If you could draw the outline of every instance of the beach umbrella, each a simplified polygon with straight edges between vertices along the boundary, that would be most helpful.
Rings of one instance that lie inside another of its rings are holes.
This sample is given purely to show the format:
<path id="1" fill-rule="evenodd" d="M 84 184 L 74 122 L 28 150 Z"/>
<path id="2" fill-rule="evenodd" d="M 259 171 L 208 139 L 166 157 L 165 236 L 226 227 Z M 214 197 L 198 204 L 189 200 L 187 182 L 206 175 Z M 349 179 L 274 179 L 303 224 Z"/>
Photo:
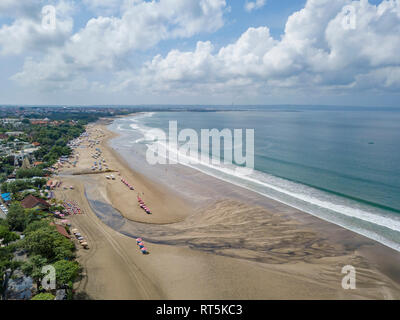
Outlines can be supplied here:
<path id="1" fill-rule="evenodd" d="M 142 253 L 145 254 L 147 253 L 147 248 L 143 247 L 144 248 L 141 248 Z"/>
<path id="2" fill-rule="evenodd" d="M 136 239 L 137 243 L 138 243 L 142 242 L 142 238 L 138 238 Z"/>

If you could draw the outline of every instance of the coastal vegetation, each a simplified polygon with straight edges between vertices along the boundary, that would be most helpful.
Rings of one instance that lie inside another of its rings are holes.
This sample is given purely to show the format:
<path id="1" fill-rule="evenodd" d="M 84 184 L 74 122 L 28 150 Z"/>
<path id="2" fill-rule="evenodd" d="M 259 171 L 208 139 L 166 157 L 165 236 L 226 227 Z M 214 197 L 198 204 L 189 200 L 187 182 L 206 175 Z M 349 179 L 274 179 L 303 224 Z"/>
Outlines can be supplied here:
<path id="1" fill-rule="evenodd" d="M 53 294 L 49 293 L 40 293 L 36 295 L 30 300 L 54 300 L 55 298 L 55 296 Z"/>
<path id="2" fill-rule="evenodd" d="M 0 248 L 0 279 L 1 285 L 0 290 L 4 291 L 6 279 L 11 277 L 15 270 L 20 269 L 24 275 L 31 277 L 36 284 L 37 292 L 44 294 L 35 298 L 41 300 L 41 297 L 50 297 L 51 292 L 42 288 L 41 281 L 45 275 L 42 271 L 43 266 L 52 265 L 56 271 L 56 289 L 61 288 L 65 289 L 71 293 L 73 283 L 78 276 L 80 268 L 78 263 L 74 261 L 75 257 L 75 246 L 72 241 L 63 236 L 57 231 L 50 213 L 34 209 L 26 209 L 21 206 L 20 202 L 17 201 L 10 204 L 8 213 L 6 219 L 0 221 L 0 238 L 2 242 L 6 247 Z M 28 257 L 23 261 L 15 261 L 14 256 L 17 252 L 23 252 Z"/>
<path id="3" fill-rule="evenodd" d="M 72 298 L 72 287 L 80 272 L 80 266 L 75 260 L 75 246 L 72 241 L 57 231 L 52 213 L 64 209 L 58 205 L 56 200 L 52 202 L 47 210 L 36 208 L 31 209 L 22 207 L 21 202 L 29 193 L 43 199 L 47 195 L 46 186 L 47 178 L 51 173 L 50 167 L 63 156 L 69 156 L 71 152 L 68 142 L 78 137 L 85 131 L 85 124 L 96 120 L 100 117 L 114 115 L 109 112 L 88 113 L 72 112 L 50 112 L 45 121 L 31 121 L 41 118 L 42 114 L 38 113 L 29 114 L 20 121 L 12 121 L 0 124 L 0 144 L 9 150 L 7 155 L 0 156 L 0 184 L 1 193 L 13 195 L 7 203 L 7 215 L 5 219 L 0 219 L 0 298 L 4 299 L 8 282 L 18 269 L 26 276 L 30 276 L 36 285 L 36 294 L 31 300 L 54 300 L 57 288 L 65 290 L 67 298 Z M 44 276 L 42 268 L 49 265 L 53 266 L 56 273 L 56 290 L 47 290 L 41 286 L 41 282 Z M 33 149 L 33 153 L 22 153 L 27 155 L 28 162 L 24 159 L 24 164 L 17 160 L 17 155 L 22 149 L 27 147 Z M 19 254 L 23 256 L 22 260 L 14 258 Z M 6 114 L 12 118 L 13 114 Z"/>
<path id="4" fill-rule="evenodd" d="M 46 179 L 44 178 L 41 178 L 37 179 L 21 179 L 2 184 L 0 188 L 1 188 L 1 192 L 6 193 L 16 193 L 24 190 L 31 189 L 36 189 L 38 190 L 42 188 L 46 183 Z"/>

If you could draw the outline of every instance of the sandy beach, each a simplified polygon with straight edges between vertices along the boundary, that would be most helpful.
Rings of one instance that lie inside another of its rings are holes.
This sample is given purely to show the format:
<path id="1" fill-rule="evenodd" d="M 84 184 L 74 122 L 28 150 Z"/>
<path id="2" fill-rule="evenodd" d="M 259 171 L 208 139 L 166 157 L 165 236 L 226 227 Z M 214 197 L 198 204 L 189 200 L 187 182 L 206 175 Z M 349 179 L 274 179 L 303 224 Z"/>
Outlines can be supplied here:
<path id="1" fill-rule="evenodd" d="M 83 268 L 83 277 L 75 288 L 82 298 L 99 299 L 400 299 L 399 253 L 373 241 L 274 201 L 194 172 L 185 172 L 194 181 L 208 181 L 204 196 L 192 202 L 174 189 L 150 179 L 141 172 L 140 167 L 132 168 L 108 143 L 117 135 L 107 129 L 106 121 L 87 127 L 89 137 L 76 149 L 73 157 L 78 156 L 76 166 L 67 165 L 59 170 L 59 177 L 64 186 L 74 186 L 73 190 L 60 188 L 55 191 L 57 199 L 77 202 L 83 213 L 69 218 L 73 226 L 79 229 L 90 245 L 88 250 L 78 249 L 78 260 Z M 347 265 L 353 265 L 357 271 L 357 290 L 344 290 L 341 285 L 343 275 L 340 270 Z M 135 239 L 138 235 L 143 238 L 150 253 L 145 256 L 138 250 Z M 108 167 L 109 172 L 90 169 L 95 161 L 101 161 L 103 169 Z M 153 214 L 146 214 L 138 205 L 138 195 Z M 225 191 L 217 199 L 207 198 L 207 192 L 215 194 L 217 189 Z M 121 182 L 121 177 L 135 187 L 133 191 Z M 97 147 L 102 151 L 98 160 L 93 158 Z M 255 199 L 253 203 L 245 202 L 245 198 Z M 100 143 L 90 143 L 89 139 Z"/>

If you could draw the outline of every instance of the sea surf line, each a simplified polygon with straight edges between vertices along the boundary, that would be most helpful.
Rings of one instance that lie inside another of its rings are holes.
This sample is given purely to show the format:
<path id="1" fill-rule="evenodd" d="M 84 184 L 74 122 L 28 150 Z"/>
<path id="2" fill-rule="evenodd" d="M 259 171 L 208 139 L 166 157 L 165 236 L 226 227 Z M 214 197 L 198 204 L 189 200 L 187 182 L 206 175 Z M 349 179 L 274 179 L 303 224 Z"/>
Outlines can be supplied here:
<path id="1" fill-rule="evenodd" d="M 263 182 L 260 178 L 256 179 L 252 176 L 242 176 L 232 175 L 232 171 L 225 167 L 217 166 L 213 165 L 208 162 L 201 162 L 196 165 L 191 164 L 186 161 L 181 164 L 192 168 L 208 175 L 257 193 L 263 196 L 280 202 L 297 209 L 365 236 L 381 243 L 400 252 L 400 246 L 396 239 L 400 239 L 400 221 L 387 216 L 370 212 L 354 207 L 322 200 L 311 195 L 303 194 L 290 191 L 278 186 Z M 394 236 L 396 242 L 385 236 L 367 228 L 365 224 L 369 224 L 388 229 Z M 143 135 L 152 128 L 145 126 L 140 121 L 142 117 L 135 117 L 131 126 L 133 130 L 138 131 Z M 361 227 L 352 221 L 351 225 L 347 224 L 349 219 L 357 222 L 364 223 Z M 148 148 L 152 148 L 154 141 L 145 141 Z M 259 189 L 268 189 L 273 191 L 279 195 L 271 194 Z M 291 183 L 298 185 L 301 189 L 305 189 L 303 185 L 296 183 Z M 282 199 L 281 195 L 285 195 L 289 199 Z M 269 175 L 264 172 L 258 172 L 262 175 Z M 164 142 L 164 148 L 168 146 Z M 155 143 L 162 143 L 160 140 Z M 345 217 L 347 221 L 342 221 Z"/>

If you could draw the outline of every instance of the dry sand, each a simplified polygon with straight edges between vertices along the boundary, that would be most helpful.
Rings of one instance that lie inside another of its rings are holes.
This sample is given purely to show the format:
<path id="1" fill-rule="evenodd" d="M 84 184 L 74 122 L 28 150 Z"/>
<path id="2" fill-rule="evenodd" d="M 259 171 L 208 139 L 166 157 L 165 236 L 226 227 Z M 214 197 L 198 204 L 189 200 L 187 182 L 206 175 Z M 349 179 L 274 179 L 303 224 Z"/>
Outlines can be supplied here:
<path id="1" fill-rule="evenodd" d="M 134 171 L 108 145 L 108 140 L 116 135 L 107 130 L 104 124 L 88 127 L 91 138 L 102 141 L 93 148 L 79 148 L 75 151 L 80 154 L 77 166 L 60 170 L 61 179 L 65 184 L 75 186 L 74 190 L 56 190 L 56 198 L 77 201 L 83 210 L 84 214 L 71 217 L 71 222 L 88 239 L 90 250 L 78 250 L 78 259 L 83 267 L 84 275 L 77 287 L 78 291 L 94 299 L 400 299 L 400 286 L 394 279 L 398 271 L 399 254 L 395 253 L 393 258 L 381 245 L 369 245 L 372 249 L 359 246 L 355 249 L 322 236 L 310 226 L 263 207 L 256 207 L 230 199 L 219 201 L 199 209 L 195 209 L 177 194 L 139 174 L 140 168 Z M 125 218 L 120 225 L 116 225 L 104 218 L 100 219 L 88 201 L 89 189 L 92 199 L 111 205 Z M 91 156 L 97 147 L 103 151 L 102 155 L 117 180 L 108 180 L 104 177 L 112 173 L 87 174 L 94 160 Z M 357 290 L 343 290 L 341 268 L 349 263 L 357 269 Z M 154 241 L 145 243 L 151 254 L 142 256 L 130 234 L 143 236 Z M 153 213 L 149 216 L 138 206 L 136 197 L 139 193 Z M 135 186 L 134 192 L 119 181 L 121 176 Z M 325 223 L 326 228 L 330 229 L 330 224 Z M 376 252 L 383 252 L 378 258 Z"/>

